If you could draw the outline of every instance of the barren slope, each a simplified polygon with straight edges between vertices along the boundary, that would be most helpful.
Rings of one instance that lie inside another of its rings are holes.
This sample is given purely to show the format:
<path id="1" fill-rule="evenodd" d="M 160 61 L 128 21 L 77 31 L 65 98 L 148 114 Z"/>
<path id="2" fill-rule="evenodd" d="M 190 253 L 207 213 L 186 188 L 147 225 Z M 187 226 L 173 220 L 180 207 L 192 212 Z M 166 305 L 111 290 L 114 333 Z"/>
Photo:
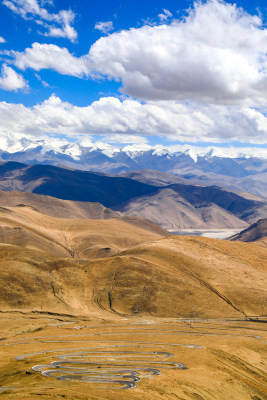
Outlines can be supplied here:
<path id="1" fill-rule="evenodd" d="M 195 205 L 192 204 L 170 187 L 167 189 L 161 189 L 153 195 L 137 197 L 131 200 L 125 204 L 116 208 L 125 214 L 142 217 L 150 220 L 166 229 L 174 229 L 174 230 L 195 228 L 196 229 L 215 228 L 226 229 L 231 228 L 235 229 L 247 227 L 248 225 L 245 221 L 237 217 L 223 208 L 211 202 L 206 202 L 203 204 Z"/>
<path id="2" fill-rule="evenodd" d="M 88 315 L 108 316 L 114 314 L 123 316 L 186 317 L 208 317 L 213 318 L 255 316 L 266 315 L 264 306 L 267 292 L 266 281 L 267 250 L 254 244 L 224 241 L 206 238 L 174 237 L 168 238 L 138 246 L 113 257 L 87 260 L 52 258 L 40 253 L 7 245 L 1 247 L 0 278 L 1 291 L 0 296 L 0 308 L 15 308 L 32 309 Z"/>
<path id="3" fill-rule="evenodd" d="M 102 257 L 111 255 L 133 246 L 144 242 L 158 239 L 162 237 L 166 236 L 166 232 L 157 226 L 149 222 L 139 219 L 129 218 L 130 223 L 122 220 L 117 220 L 113 218 L 104 220 L 80 219 L 71 219 L 55 218 L 42 214 L 28 206 L 19 206 L 15 207 L 0 207 L 0 243 L 10 244 L 25 248 L 43 251 L 50 255 L 66 257 L 66 256 L 86 258 L 89 257 Z"/>
<path id="4" fill-rule="evenodd" d="M 108 208 L 97 202 L 94 203 L 90 202 L 83 202 L 67 200 L 63 200 L 49 196 L 36 194 L 28 192 L 12 191 L 5 192 L 0 190 L 0 206 L 5 207 L 12 207 L 20 205 L 24 205 L 29 206 L 44 214 L 54 217 L 61 218 L 81 219 L 85 218 L 96 219 L 119 218 L 122 217 L 120 214 Z"/>

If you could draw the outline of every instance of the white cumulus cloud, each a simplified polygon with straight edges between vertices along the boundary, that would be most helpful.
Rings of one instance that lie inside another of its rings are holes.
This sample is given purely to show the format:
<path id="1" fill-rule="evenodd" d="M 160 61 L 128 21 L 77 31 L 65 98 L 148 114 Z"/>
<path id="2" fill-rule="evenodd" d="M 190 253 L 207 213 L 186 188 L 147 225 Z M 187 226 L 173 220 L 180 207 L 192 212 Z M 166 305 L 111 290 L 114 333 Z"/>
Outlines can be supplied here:
<path id="1" fill-rule="evenodd" d="M 9 91 L 17 91 L 21 89 L 26 89 L 28 86 L 22 75 L 13 70 L 12 68 L 5 64 L 3 64 L 1 72 L 0 81 L 0 89 L 6 90 Z"/>
<path id="2" fill-rule="evenodd" d="M 1 35 L 0 38 L 0 43 L 5 43 L 6 41 Z"/>
<path id="3" fill-rule="evenodd" d="M 120 79 L 123 84 L 123 91 L 135 97 L 155 100 L 186 99 L 209 103 L 229 104 L 233 103 L 240 104 L 264 103 L 267 98 L 267 30 L 262 26 L 262 22 L 259 17 L 250 15 L 234 5 L 216 0 L 211 0 L 204 4 L 195 2 L 195 8 L 190 11 L 188 17 L 181 21 L 175 20 L 170 24 L 165 24 L 158 26 L 145 26 L 127 31 L 122 31 L 99 39 L 90 49 L 89 56 L 94 70 L 110 78 Z"/>
<path id="4" fill-rule="evenodd" d="M 30 19 L 34 19 L 37 24 L 42 25 L 46 29 L 45 36 L 49 36 L 66 38 L 74 42 L 76 41 L 77 37 L 77 33 L 72 25 L 75 19 L 75 13 L 71 10 L 61 10 L 57 13 L 50 13 L 47 9 L 43 7 L 46 4 L 53 5 L 53 1 L 41 1 L 41 6 L 39 0 L 3 0 L 2 3 L 15 13 L 21 16 L 24 20 Z"/>
<path id="5" fill-rule="evenodd" d="M 11 53 L 15 58 L 15 65 L 22 70 L 29 68 L 39 71 L 43 69 L 52 69 L 61 74 L 79 77 L 83 77 L 88 75 L 88 56 L 84 56 L 79 58 L 72 55 L 67 48 L 62 48 L 56 45 L 48 44 L 33 43 L 32 47 L 27 49 L 23 52 L 12 51 Z"/>
<path id="6" fill-rule="evenodd" d="M 122 101 L 113 97 L 102 98 L 85 107 L 78 107 L 66 102 L 62 102 L 56 95 L 52 95 L 49 99 L 32 107 L 26 107 L 21 104 L 11 104 L 4 102 L 0 102 L 0 132 L 18 133 L 27 135 L 58 134 L 71 136 L 80 135 L 107 135 L 116 140 L 120 134 L 120 142 L 129 141 L 129 137 L 154 135 L 163 136 L 174 141 L 182 141 L 197 142 L 201 141 L 212 142 L 227 142 L 231 140 L 255 143 L 265 143 L 267 132 L 267 118 L 263 113 L 247 107 L 230 107 L 219 105 L 182 104 L 176 101 L 152 102 L 144 104 L 134 100 L 127 99 Z"/>
<path id="7" fill-rule="evenodd" d="M 185 100 L 216 104 L 252 106 L 253 105 L 261 106 L 267 102 L 267 30 L 262 24 L 260 17 L 251 15 L 235 5 L 217 0 L 209 0 L 205 3 L 196 2 L 186 18 L 155 26 L 144 26 L 114 33 L 99 39 L 91 47 L 89 53 L 81 57 L 70 54 L 67 49 L 61 49 L 57 46 L 37 43 L 23 52 L 14 52 L 16 66 L 23 69 L 28 68 L 36 69 L 49 68 L 64 74 L 82 77 L 100 77 L 122 81 L 123 92 L 138 98 L 148 100 Z"/>

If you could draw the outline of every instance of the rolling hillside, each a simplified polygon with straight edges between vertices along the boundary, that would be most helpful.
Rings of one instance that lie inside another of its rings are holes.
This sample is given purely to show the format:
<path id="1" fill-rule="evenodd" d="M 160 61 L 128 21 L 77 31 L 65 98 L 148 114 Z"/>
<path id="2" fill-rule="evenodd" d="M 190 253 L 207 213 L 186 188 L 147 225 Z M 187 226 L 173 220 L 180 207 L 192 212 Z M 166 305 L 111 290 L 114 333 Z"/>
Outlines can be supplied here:
<path id="1" fill-rule="evenodd" d="M 214 239 L 172 236 L 132 247 L 146 237 L 137 230 L 125 241 L 119 235 L 115 238 L 107 234 L 108 228 L 95 224 L 93 238 L 90 234 L 80 231 L 80 236 L 72 235 L 73 240 L 78 246 L 74 255 L 69 252 L 69 243 L 65 242 L 65 249 L 54 240 L 55 250 L 48 249 L 47 239 L 43 239 L 42 252 L 33 250 L 37 242 L 27 245 L 22 243 L 16 238 L 17 245 L 1 244 L 0 281 L 2 289 L 0 293 L 0 308 L 7 310 L 23 309 L 103 317 L 115 315 L 127 317 L 220 318 L 240 318 L 256 316 L 267 316 L 263 306 L 267 295 L 266 280 L 267 250 L 254 244 L 223 241 Z M 131 248 L 111 257 L 95 258 L 100 255 L 99 247 L 104 245 L 110 247 Z M 98 247 L 98 251 L 87 251 L 87 246 Z M 120 222 L 115 221 L 117 229 L 121 229 Z M 70 237 L 66 233 L 66 242 Z"/>
<path id="2" fill-rule="evenodd" d="M 164 230 L 148 221 L 132 218 L 126 218 L 126 221 L 120 220 L 113 218 L 103 220 L 95 219 L 73 219 L 55 218 L 42 214 L 28 206 L 20 206 L 14 207 L 0 207 L 0 243 L 9 244 L 23 248 L 41 251 L 51 256 L 87 258 L 94 257 L 104 257 L 112 255 L 136 245 L 144 242 L 158 239 L 168 235 Z"/>
<path id="3" fill-rule="evenodd" d="M 210 318 L 263 315 L 262 303 L 266 294 L 265 278 L 267 258 L 267 250 L 252 243 L 244 243 L 183 236 L 167 236 L 166 232 L 157 226 L 141 219 L 125 220 L 116 218 L 102 219 L 76 219 L 58 218 L 46 215 L 29 206 L 19 205 L 12 207 L 0 207 L 0 283 L 2 288 L 0 296 L 0 309 L 4 307 L 44 308 L 48 311 L 56 310 L 69 313 L 83 312 L 87 314 L 101 312 L 132 316 L 136 314 L 175 317 L 189 317 L 192 313 L 196 316 Z M 47 204 L 55 199 L 47 198 Z"/>

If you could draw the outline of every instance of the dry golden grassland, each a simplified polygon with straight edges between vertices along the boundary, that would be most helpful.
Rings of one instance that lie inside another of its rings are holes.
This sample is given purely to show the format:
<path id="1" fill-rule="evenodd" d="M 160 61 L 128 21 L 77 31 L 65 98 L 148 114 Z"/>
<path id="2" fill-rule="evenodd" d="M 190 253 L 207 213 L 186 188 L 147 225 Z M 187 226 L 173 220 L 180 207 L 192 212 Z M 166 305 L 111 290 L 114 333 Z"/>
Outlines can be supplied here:
<path id="1" fill-rule="evenodd" d="M 208 400 L 265 400 L 267 395 L 266 384 L 267 367 L 265 350 L 267 341 L 266 308 L 267 287 L 266 283 L 267 249 L 255 243 L 231 242 L 213 239 L 181 236 L 166 237 L 165 232 L 139 221 L 137 226 L 118 219 L 98 220 L 79 220 L 61 219 L 41 214 L 28 207 L 4 207 L 0 212 L 0 399 L 89 399 Z"/>
<path id="2" fill-rule="evenodd" d="M 264 351 L 267 335 L 265 324 L 234 319 L 224 320 L 188 320 L 170 319 L 124 318 L 114 317 L 109 320 L 101 318 L 82 318 L 35 313 L 9 312 L 1 315 L 0 369 L 1 373 L 0 384 L 3 390 L 0 394 L 1 399 L 53 399 L 98 400 L 137 399 L 224 400 L 236 399 L 249 400 L 264 400 L 267 394 L 266 387 L 266 361 Z M 51 376 L 43 376 L 41 372 L 52 371 Z M 35 371 L 31 368 L 43 365 Z M 57 367 L 50 364 L 57 361 Z"/>

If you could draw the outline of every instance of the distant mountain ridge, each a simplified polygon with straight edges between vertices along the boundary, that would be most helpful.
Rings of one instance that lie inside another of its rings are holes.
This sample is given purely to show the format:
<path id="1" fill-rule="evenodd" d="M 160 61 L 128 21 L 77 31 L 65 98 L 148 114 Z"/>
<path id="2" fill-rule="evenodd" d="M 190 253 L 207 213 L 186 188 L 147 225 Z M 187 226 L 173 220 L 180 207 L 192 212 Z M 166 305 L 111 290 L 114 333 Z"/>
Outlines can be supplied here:
<path id="1" fill-rule="evenodd" d="M 28 166 L 24 164 L 16 163 L 7 163 L 0 166 L 0 190 L 10 190 L 27 191 L 39 194 L 47 195 L 65 200 L 71 200 L 91 202 L 98 202 L 102 204 L 106 207 L 112 207 L 128 200 L 133 197 L 148 194 L 157 190 L 154 186 L 147 185 L 137 181 L 122 177 L 110 177 L 100 174 L 83 171 L 74 171 L 56 167 L 49 165 L 38 165 Z"/>
<path id="2" fill-rule="evenodd" d="M 68 168 L 115 174 L 120 174 L 145 169 L 151 169 L 169 173 L 207 185 L 217 184 L 230 189 L 241 189 L 258 195 L 267 196 L 267 148 L 226 148 L 211 146 L 205 148 L 197 146 L 185 145 L 162 146 L 160 145 L 150 146 L 146 144 L 132 145 L 125 146 L 121 148 L 100 142 L 93 143 L 85 137 L 74 143 L 70 143 L 66 140 L 52 137 L 39 138 L 32 136 L 26 138 L 18 135 L 1 135 L 0 152 L 0 161 L 15 161 L 27 164 L 48 164 Z"/>
<path id="3" fill-rule="evenodd" d="M 48 165 L 37 165 L 31 166 L 13 162 L 0 165 L 0 190 L 30 192 L 41 195 L 46 195 L 65 200 L 100 203 L 104 206 L 128 215 L 148 219 L 160 225 L 165 229 L 188 229 L 195 228 L 206 229 L 213 228 L 226 229 L 230 228 L 241 229 L 245 228 L 250 224 L 267 215 L 267 201 L 263 199 L 253 199 L 244 197 L 216 186 L 193 185 L 188 183 L 177 183 L 162 185 L 148 184 L 149 180 L 145 183 L 125 177 L 111 176 L 106 176 L 102 174 L 76 170 L 70 170 Z"/>

